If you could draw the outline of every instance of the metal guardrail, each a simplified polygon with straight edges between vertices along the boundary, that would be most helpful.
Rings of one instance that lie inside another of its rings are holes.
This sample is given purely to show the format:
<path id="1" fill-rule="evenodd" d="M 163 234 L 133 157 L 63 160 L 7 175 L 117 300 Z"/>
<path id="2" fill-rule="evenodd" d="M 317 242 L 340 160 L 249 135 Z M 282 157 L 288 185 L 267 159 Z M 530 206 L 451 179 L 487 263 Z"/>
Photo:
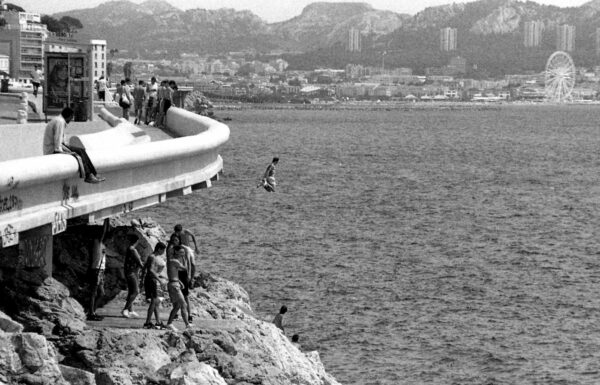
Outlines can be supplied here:
<path id="1" fill-rule="evenodd" d="M 87 184 L 79 177 L 77 161 L 72 156 L 59 154 L 11 160 L 0 163 L 0 225 L 1 247 L 18 245 L 20 232 L 51 224 L 53 235 L 65 230 L 69 219 L 77 218 L 91 221 L 161 203 L 170 197 L 190 194 L 193 190 L 211 186 L 222 170 L 223 162 L 217 151 L 229 139 L 229 127 L 219 122 L 172 106 L 167 113 L 168 130 L 182 137 L 169 140 L 117 147 L 112 144 L 109 135 L 103 135 L 104 145 L 97 145 L 88 153 L 97 170 L 107 180 L 99 184 Z M 84 144 L 87 138 L 83 135 L 75 139 Z"/>

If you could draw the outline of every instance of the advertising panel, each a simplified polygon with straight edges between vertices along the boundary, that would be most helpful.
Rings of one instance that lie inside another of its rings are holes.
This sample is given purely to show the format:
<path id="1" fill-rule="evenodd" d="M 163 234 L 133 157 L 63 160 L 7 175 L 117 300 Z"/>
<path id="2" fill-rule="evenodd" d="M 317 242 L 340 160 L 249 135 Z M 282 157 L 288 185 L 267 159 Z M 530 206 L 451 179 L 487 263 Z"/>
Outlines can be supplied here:
<path id="1" fill-rule="evenodd" d="M 47 114 L 57 114 L 61 112 L 63 108 L 69 106 L 75 111 L 75 120 L 87 120 L 87 110 L 90 103 L 89 97 L 90 91 L 90 82 L 89 75 L 88 58 L 85 53 L 52 53 L 48 52 L 45 57 L 46 63 L 47 75 L 45 78 L 46 83 L 44 88 L 44 112 Z"/>

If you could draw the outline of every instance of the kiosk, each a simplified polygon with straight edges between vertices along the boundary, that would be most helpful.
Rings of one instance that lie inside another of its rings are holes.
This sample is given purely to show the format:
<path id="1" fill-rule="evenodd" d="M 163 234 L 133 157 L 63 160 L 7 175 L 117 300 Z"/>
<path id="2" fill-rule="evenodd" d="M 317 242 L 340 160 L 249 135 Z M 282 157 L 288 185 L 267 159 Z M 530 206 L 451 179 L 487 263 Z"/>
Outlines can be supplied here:
<path id="1" fill-rule="evenodd" d="M 93 93 L 92 80 L 90 76 L 90 62 L 88 53 L 58 52 L 45 52 L 45 66 L 47 75 L 45 78 L 43 89 L 43 110 L 46 115 L 58 115 L 64 107 L 71 107 L 74 111 L 74 121 L 85 121 L 89 119 L 93 116 Z"/>

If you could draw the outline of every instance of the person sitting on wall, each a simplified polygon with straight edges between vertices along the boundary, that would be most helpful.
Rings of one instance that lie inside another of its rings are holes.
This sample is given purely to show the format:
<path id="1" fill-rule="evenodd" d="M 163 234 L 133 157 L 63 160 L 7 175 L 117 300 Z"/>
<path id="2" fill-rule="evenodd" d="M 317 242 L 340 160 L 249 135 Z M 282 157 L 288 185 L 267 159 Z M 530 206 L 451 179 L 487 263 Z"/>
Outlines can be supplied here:
<path id="1" fill-rule="evenodd" d="M 83 180 L 87 183 L 98 183 L 106 180 L 97 176 L 96 170 L 85 149 L 67 145 L 65 142 L 65 129 L 67 125 L 74 117 L 74 110 L 66 106 L 62 111 L 60 115 L 54 118 L 46 125 L 43 143 L 43 155 L 58 154 L 66 154 L 74 156 L 78 160 L 80 176 L 86 178 Z"/>

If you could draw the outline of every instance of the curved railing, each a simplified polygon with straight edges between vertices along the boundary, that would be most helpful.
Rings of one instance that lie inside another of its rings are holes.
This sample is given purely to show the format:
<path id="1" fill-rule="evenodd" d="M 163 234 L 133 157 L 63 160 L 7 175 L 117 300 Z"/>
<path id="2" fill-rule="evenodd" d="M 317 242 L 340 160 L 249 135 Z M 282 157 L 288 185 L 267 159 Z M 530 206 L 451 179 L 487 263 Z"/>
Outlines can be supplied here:
<path id="1" fill-rule="evenodd" d="M 11 160 L 0 163 L 0 233 L 4 247 L 18 243 L 18 233 L 52 223 L 52 234 L 65 230 L 68 219 L 80 217 L 90 221 L 160 203 L 169 197 L 187 194 L 196 189 L 210 186 L 222 170 L 223 162 L 217 150 L 229 139 L 229 128 L 220 122 L 177 108 L 170 108 L 167 115 L 168 130 L 181 137 L 155 142 L 127 145 L 115 135 L 111 135 L 110 130 L 123 131 L 121 125 L 126 123 L 103 111 L 104 118 L 115 127 L 104 132 L 71 138 L 71 143 L 88 144 L 88 153 L 98 172 L 107 180 L 99 184 L 86 184 L 79 176 L 77 160 L 71 156 L 58 154 Z"/>

